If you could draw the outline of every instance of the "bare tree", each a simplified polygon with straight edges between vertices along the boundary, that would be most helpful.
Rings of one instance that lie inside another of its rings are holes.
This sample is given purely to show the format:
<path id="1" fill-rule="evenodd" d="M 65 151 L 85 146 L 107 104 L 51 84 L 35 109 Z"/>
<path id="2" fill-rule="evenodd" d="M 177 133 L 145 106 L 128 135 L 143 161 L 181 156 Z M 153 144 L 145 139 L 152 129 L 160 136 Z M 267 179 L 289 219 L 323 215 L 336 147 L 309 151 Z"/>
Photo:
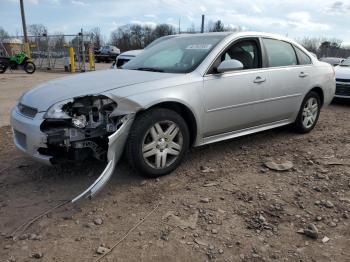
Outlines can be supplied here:
<path id="1" fill-rule="evenodd" d="M 342 40 L 334 38 L 319 38 L 315 37 L 315 38 L 306 37 L 298 41 L 303 47 L 309 51 L 314 53 L 319 57 L 346 57 L 350 56 L 350 49 L 342 47 Z"/>
<path id="2" fill-rule="evenodd" d="M 158 25 L 154 28 L 150 26 L 146 25 L 133 24 L 131 25 L 125 25 L 120 27 L 111 33 L 110 39 L 110 43 L 117 46 L 123 51 L 135 49 L 141 49 L 145 47 L 150 43 L 156 39 L 160 37 L 172 34 L 175 34 L 175 29 L 172 25 L 162 24 Z"/>
<path id="3" fill-rule="evenodd" d="M 298 41 L 303 47 L 309 51 L 314 53 L 317 54 L 318 50 L 319 45 L 320 47 L 321 40 L 320 38 L 316 38 L 304 37 L 304 38 Z"/>
<path id="4" fill-rule="evenodd" d="M 44 50 L 48 50 L 48 48 L 50 44 L 47 38 L 42 36 L 47 35 L 47 34 L 48 31 L 46 26 L 42 24 L 32 24 L 28 26 L 28 31 L 30 35 L 34 36 L 34 40 L 33 38 L 29 38 L 29 41 L 35 44 L 39 50 L 43 51 Z"/>
<path id="5" fill-rule="evenodd" d="M 31 35 L 36 36 L 42 36 L 43 34 L 47 34 L 48 30 L 47 31 L 47 27 L 42 24 L 32 24 L 28 26 L 28 31 Z"/>
<path id="6" fill-rule="evenodd" d="M 173 26 L 166 24 L 160 24 L 156 26 L 153 32 L 153 34 L 155 37 L 155 39 L 160 37 L 168 35 L 172 35 L 175 34 L 175 28 Z"/>
<path id="7" fill-rule="evenodd" d="M 91 28 L 90 33 L 92 38 L 93 46 L 94 44 L 94 49 L 101 49 L 99 48 L 103 45 L 103 41 L 101 31 L 99 27 L 96 27 L 92 29 Z"/>
<path id="8" fill-rule="evenodd" d="M 193 22 L 190 27 L 187 29 L 187 33 L 191 33 L 192 34 L 196 32 L 195 30 L 195 26 Z"/>
<path id="9" fill-rule="evenodd" d="M 132 49 L 131 45 L 130 36 L 130 25 L 124 25 L 115 30 L 111 32 L 110 41 L 111 44 L 116 46 L 122 50 L 120 51 L 126 51 Z"/>
<path id="10" fill-rule="evenodd" d="M 7 31 L 5 31 L 1 26 L 0 29 L 0 41 L 4 39 L 9 37 L 9 33 L 8 35 Z"/>
<path id="11" fill-rule="evenodd" d="M 65 42 L 65 38 L 64 33 L 60 32 L 56 32 L 54 33 L 55 37 L 50 38 L 50 46 L 54 48 L 56 50 L 63 50 L 64 48 Z"/>
<path id="12" fill-rule="evenodd" d="M 144 46 L 143 42 L 144 36 L 143 28 L 141 25 L 137 24 L 134 24 L 130 26 L 130 33 L 131 37 L 132 45 L 135 49 L 142 49 Z"/>
<path id="13" fill-rule="evenodd" d="M 152 35 L 153 29 L 151 26 L 147 25 L 143 27 L 143 35 L 144 33 L 143 37 L 144 47 L 148 45 L 153 41 L 154 41 L 154 36 Z"/>
<path id="14" fill-rule="evenodd" d="M 225 31 L 225 27 L 221 20 L 218 20 L 215 22 L 210 21 L 208 25 L 208 31 L 211 32 L 221 32 Z"/>

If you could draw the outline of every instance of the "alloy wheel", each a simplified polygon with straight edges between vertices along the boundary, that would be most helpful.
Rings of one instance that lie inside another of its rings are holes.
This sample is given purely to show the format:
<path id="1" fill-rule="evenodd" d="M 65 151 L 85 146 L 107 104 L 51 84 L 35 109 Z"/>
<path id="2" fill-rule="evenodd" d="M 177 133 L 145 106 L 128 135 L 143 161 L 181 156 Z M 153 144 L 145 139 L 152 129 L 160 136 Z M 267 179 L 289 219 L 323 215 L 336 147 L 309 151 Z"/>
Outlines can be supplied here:
<path id="1" fill-rule="evenodd" d="M 150 167 L 157 169 L 162 169 L 167 167 L 174 163 L 179 156 L 183 146 L 183 136 L 181 131 L 178 125 L 171 121 L 161 121 L 154 124 L 147 132 L 143 140 L 142 147 L 142 154 L 145 161 Z"/>
<path id="2" fill-rule="evenodd" d="M 302 120 L 303 126 L 308 129 L 308 128 L 312 127 L 317 119 L 318 115 L 319 107 L 317 99 L 314 97 L 310 97 L 305 104 L 304 109 L 303 107 Z"/>

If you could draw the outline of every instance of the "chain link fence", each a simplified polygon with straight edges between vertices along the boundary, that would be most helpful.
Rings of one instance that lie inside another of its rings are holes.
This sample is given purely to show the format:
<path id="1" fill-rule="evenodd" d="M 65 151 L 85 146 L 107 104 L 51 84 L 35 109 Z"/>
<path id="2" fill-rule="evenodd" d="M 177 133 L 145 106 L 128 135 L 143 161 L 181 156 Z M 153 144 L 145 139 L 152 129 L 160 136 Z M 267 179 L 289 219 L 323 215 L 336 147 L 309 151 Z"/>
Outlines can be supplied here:
<path id="1" fill-rule="evenodd" d="M 80 33 L 76 35 L 50 35 L 28 36 L 30 52 L 32 61 L 33 61 L 38 69 L 47 70 L 61 70 L 70 71 L 70 48 L 72 47 L 74 51 L 75 69 L 78 72 L 82 72 L 94 69 L 89 65 L 89 51 L 91 51 L 93 56 L 93 40 L 90 35 L 84 35 Z M 14 37 L 3 39 L 0 43 L 0 56 L 10 56 L 22 51 L 24 51 L 24 39 L 21 37 Z M 94 62 L 94 57 L 91 58 Z"/>

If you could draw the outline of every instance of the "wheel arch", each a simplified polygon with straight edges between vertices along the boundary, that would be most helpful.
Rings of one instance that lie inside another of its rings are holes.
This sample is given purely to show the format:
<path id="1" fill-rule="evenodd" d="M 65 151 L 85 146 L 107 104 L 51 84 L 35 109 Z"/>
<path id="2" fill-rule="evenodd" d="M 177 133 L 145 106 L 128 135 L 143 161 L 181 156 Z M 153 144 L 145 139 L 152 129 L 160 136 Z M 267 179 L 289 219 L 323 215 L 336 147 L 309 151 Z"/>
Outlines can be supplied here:
<path id="1" fill-rule="evenodd" d="M 177 113 L 184 118 L 185 121 L 189 129 L 190 135 L 190 143 L 191 147 L 196 141 L 197 137 L 198 126 L 196 117 L 192 110 L 186 105 L 185 104 L 178 101 L 163 101 L 151 105 L 144 109 L 137 112 L 136 116 L 141 113 L 155 108 L 164 108 L 175 111 Z"/>
<path id="2" fill-rule="evenodd" d="M 324 102 L 324 92 L 322 88 L 318 86 L 314 86 L 316 87 L 311 88 L 308 93 L 312 92 L 312 91 L 316 92 L 319 96 L 321 100 L 321 106 L 323 106 Z"/>

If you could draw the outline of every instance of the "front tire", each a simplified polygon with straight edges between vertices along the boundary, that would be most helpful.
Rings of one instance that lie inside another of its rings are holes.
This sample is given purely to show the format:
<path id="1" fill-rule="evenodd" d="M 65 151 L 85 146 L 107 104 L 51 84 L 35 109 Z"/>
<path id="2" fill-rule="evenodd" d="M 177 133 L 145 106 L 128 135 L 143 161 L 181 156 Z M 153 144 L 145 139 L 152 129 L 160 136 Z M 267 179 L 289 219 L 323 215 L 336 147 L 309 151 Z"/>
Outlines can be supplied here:
<path id="1" fill-rule="evenodd" d="M 24 64 L 24 68 L 23 68 L 25 72 L 29 74 L 33 74 L 35 72 L 36 68 L 35 64 L 33 62 L 29 61 Z"/>
<path id="2" fill-rule="evenodd" d="M 320 97 L 317 92 L 311 91 L 306 96 L 303 101 L 297 118 L 294 124 L 294 130 L 299 133 L 303 134 L 308 133 L 314 128 L 318 120 L 320 114 L 321 106 L 321 101 Z"/>
<path id="3" fill-rule="evenodd" d="M 156 108 L 142 113 L 137 117 L 131 129 L 126 148 L 126 154 L 129 164 L 144 176 L 154 178 L 168 174 L 177 168 L 180 164 L 189 146 L 189 131 L 185 121 L 181 116 L 174 111 L 163 108 Z"/>

